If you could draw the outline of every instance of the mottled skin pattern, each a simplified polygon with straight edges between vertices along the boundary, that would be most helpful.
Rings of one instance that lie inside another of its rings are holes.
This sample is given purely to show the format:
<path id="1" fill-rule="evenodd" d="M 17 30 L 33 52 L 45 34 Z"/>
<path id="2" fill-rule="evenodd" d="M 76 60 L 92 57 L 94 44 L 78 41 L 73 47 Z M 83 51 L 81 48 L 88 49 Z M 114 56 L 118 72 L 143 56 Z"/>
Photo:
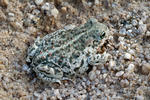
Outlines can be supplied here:
<path id="1" fill-rule="evenodd" d="M 72 75 L 73 76 L 81 74 L 88 70 L 88 66 L 89 64 L 94 65 L 98 64 L 102 59 L 100 54 L 96 54 L 96 49 L 100 43 L 101 39 L 105 36 L 107 30 L 108 30 L 106 26 L 103 24 L 99 23 L 96 19 L 92 18 L 85 23 L 85 24 L 80 26 L 73 29 L 61 29 L 53 33 L 49 34 L 42 38 L 37 38 L 35 42 L 28 50 L 28 55 L 26 60 L 27 62 L 36 73 L 39 78 L 50 82 L 60 82 L 60 80 L 65 80 L 70 79 Z"/>

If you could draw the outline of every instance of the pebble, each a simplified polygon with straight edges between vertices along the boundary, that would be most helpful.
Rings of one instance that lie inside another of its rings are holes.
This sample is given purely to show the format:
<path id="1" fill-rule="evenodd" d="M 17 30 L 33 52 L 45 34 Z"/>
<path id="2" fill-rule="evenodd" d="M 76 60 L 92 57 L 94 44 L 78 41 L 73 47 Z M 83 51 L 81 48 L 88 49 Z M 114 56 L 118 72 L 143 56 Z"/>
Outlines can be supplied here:
<path id="1" fill-rule="evenodd" d="M 143 96 L 139 95 L 137 95 L 136 98 L 136 100 L 145 100 Z"/>
<path id="2" fill-rule="evenodd" d="M 136 35 L 140 34 L 140 32 L 136 27 L 132 27 L 132 33 Z"/>
<path id="3" fill-rule="evenodd" d="M 120 28 L 119 34 L 122 35 L 126 35 L 126 30 L 127 29 L 123 28 L 121 30 Z"/>
<path id="4" fill-rule="evenodd" d="M 4 65 L 8 66 L 9 61 L 8 60 L 5 56 L 0 56 L 0 64 L 4 64 Z"/>
<path id="5" fill-rule="evenodd" d="M 145 74 L 149 74 L 150 70 L 150 63 L 144 63 L 142 66 L 142 72 Z"/>
<path id="6" fill-rule="evenodd" d="M 15 21 L 15 17 L 14 13 L 10 13 L 12 12 L 8 13 L 8 17 L 9 15 L 8 20 L 8 21 L 13 22 Z"/>
<path id="7" fill-rule="evenodd" d="M 35 0 L 36 5 L 41 5 L 43 2 L 43 0 Z"/>
<path id="8" fill-rule="evenodd" d="M 9 3 L 8 0 L 0 0 L 0 5 L 3 7 L 7 7 Z"/>
<path id="9" fill-rule="evenodd" d="M 55 8 L 51 10 L 51 15 L 55 17 L 53 18 L 57 18 L 57 17 L 59 13 L 59 11 Z"/>
<path id="10" fill-rule="evenodd" d="M 121 37 L 121 36 L 117 39 L 120 41 L 124 41 L 124 37 Z"/>
<path id="11" fill-rule="evenodd" d="M 135 68 L 135 65 L 131 63 L 132 64 L 129 64 L 127 69 L 125 70 L 130 73 L 134 72 Z"/>
<path id="12" fill-rule="evenodd" d="M 132 28 L 132 24 L 126 24 L 125 28 L 126 26 L 126 29 L 128 29 Z"/>
<path id="13" fill-rule="evenodd" d="M 36 90 L 33 94 L 35 97 L 40 98 L 41 96 L 41 94 L 39 92 L 38 94 Z"/>
<path id="14" fill-rule="evenodd" d="M 139 22 L 139 25 L 143 25 L 143 21 L 141 19 Z"/>
<path id="15" fill-rule="evenodd" d="M 114 67 L 115 65 L 116 67 L 116 62 L 114 60 L 110 60 L 109 63 L 109 67 L 110 69 Z"/>
<path id="16" fill-rule="evenodd" d="M 138 24 L 137 20 L 133 19 L 135 20 L 132 20 L 132 25 L 135 26 Z"/>
<path id="17" fill-rule="evenodd" d="M 101 72 L 98 70 L 96 70 L 96 75 L 100 75 Z"/>
<path id="18" fill-rule="evenodd" d="M 58 18 L 57 17 L 59 13 L 59 12 L 54 5 L 54 4 L 46 2 L 41 8 L 43 11 L 47 11 L 48 16 L 54 16 L 54 18 Z"/>
<path id="19" fill-rule="evenodd" d="M 105 72 L 103 75 L 104 80 L 107 76 L 107 74 Z"/>
<path id="20" fill-rule="evenodd" d="M 128 50 L 131 55 L 135 55 L 135 51 L 132 49 L 130 49 Z"/>
<path id="21" fill-rule="evenodd" d="M 6 17 L 2 10 L 0 8 L 0 21 L 5 21 L 6 19 Z"/>
<path id="22" fill-rule="evenodd" d="M 133 37 L 135 36 L 131 33 L 132 31 L 133 30 L 129 30 L 125 33 L 129 36 Z"/>
<path id="23" fill-rule="evenodd" d="M 146 36 L 150 36 L 150 31 L 147 31 L 146 34 Z"/>
<path id="24" fill-rule="evenodd" d="M 66 25 L 64 28 L 64 29 L 69 30 L 70 30 L 76 27 L 77 26 L 72 24 L 70 25 Z"/>
<path id="25" fill-rule="evenodd" d="M 32 12 L 32 14 L 38 16 L 40 14 L 40 10 L 36 9 L 35 8 Z"/>
<path id="26" fill-rule="evenodd" d="M 119 49 L 126 50 L 127 48 L 127 46 L 126 46 L 124 41 L 121 41 L 119 44 Z"/>
<path id="27" fill-rule="evenodd" d="M 119 77 L 123 75 L 124 73 L 124 71 L 120 71 L 116 73 L 116 76 Z"/>
<path id="28" fill-rule="evenodd" d="M 146 24 L 142 24 L 140 25 L 139 25 L 138 29 L 140 32 L 140 33 L 144 34 L 147 30 L 147 25 Z"/>
<path id="29" fill-rule="evenodd" d="M 0 64 L 0 70 L 4 70 L 6 67 L 4 64 Z"/>
<path id="30" fill-rule="evenodd" d="M 60 94 L 59 89 L 55 89 L 57 90 L 54 90 L 54 95 L 60 100 L 62 100 L 62 98 Z"/>
<path id="31" fill-rule="evenodd" d="M 67 11 L 67 7 L 62 7 L 61 9 L 62 13 L 66 13 Z"/>
<path id="32" fill-rule="evenodd" d="M 86 100 L 87 95 L 83 94 L 84 95 L 79 95 L 78 98 L 78 100 Z"/>
<path id="33" fill-rule="evenodd" d="M 94 80 L 96 77 L 95 71 L 91 71 L 91 73 L 90 71 L 88 75 L 90 80 Z"/>
<path id="34" fill-rule="evenodd" d="M 25 64 L 23 64 L 22 69 L 24 71 L 28 71 L 29 70 L 29 66 Z"/>
<path id="35" fill-rule="evenodd" d="M 50 4 L 48 2 L 44 3 L 44 4 L 41 8 L 42 10 L 46 10 L 46 11 L 50 10 Z"/>
<path id="36" fill-rule="evenodd" d="M 99 0 L 96 0 L 94 1 L 95 5 L 99 5 L 100 4 Z"/>
<path id="37" fill-rule="evenodd" d="M 121 80 L 120 85 L 123 87 L 127 87 L 129 84 L 129 82 L 126 78 L 125 80 Z"/>
<path id="38" fill-rule="evenodd" d="M 10 17 L 14 17 L 15 16 L 14 13 L 9 12 L 8 15 Z"/>
<path id="39" fill-rule="evenodd" d="M 3 76 L 0 72 L 0 81 L 2 81 Z"/>
<path id="40" fill-rule="evenodd" d="M 10 23 L 13 28 L 18 31 L 22 31 L 23 29 L 22 23 L 16 22 L 12 22 Z"/>
<path id="41" fill-rule="evenodd" d="M 132 55 L 129 53 L 125 53 L 124 55 L 124 59 L 129 60 L 133 59 L 132 58 Z"/>

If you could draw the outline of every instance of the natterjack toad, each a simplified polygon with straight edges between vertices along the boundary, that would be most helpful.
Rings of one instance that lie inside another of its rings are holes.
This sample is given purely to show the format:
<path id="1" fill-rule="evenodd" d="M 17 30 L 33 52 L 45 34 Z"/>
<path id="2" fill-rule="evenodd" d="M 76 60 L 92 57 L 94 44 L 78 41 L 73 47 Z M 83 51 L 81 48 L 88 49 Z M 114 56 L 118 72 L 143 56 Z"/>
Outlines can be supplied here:
<path id="1" fill-rule="evenodd" d="M 100 63 L 104 60 L 102 55 L 98 54 L 97 53 L 97 49 L 100 42 L 105 36 L 108 29 L 104 24 L 100 23 L 95 19 L 91 17 L 85 24 L 78 27 L 76 27 L 72 29 L 61 29 L 57 31 L 47 35 L 46 36 L 42 38 L 38 37 L 35 41 L 33 45 L 28 49 L 26 62 L 27 61 L 33 71 L 35 71 L 36 74 L 40 79 L 51 82 L 60 82 L 61 80 L 65 80 L 69 79 L 73 76 L 79 75 L 85 72 L 89 69 L 89 64 L 92 65 L 96 65 Z"/>

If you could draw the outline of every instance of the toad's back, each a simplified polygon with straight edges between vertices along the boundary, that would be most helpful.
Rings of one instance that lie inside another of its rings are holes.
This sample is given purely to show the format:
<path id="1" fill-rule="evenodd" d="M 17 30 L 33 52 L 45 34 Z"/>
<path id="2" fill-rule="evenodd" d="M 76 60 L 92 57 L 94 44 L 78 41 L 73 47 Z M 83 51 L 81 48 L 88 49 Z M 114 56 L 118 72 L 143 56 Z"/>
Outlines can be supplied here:
<path id="1" fill-rule="evenodd" d="M 104 34 L 103 33 L 106 29 L 106 27 L 102 24 L 98 22 L 94 19 L 90 19 L 87 23 L 79 27 L 75 28 L 71 30 L 64 30 L 66 29 L 59 30 L 53 33 L 46 36 L 42 39 L 38 45 L 38 49 L 36 51 L 33 61 L 32 61 L 34 65 L 38 65 L 40 63 L 46 63 L 52 61 L 62 66 L 62 60 L 63 62 L 65 58 L 70 58 L 65 60 L 70 60 L 67 62 L 73 63 L 71 62 L 75 60 L 73 59 L 76 59 L 82 54 L 84 49 L 88 46 L 92 46 L 93 48 L 98 45 L 100 41 L 103 37 Z"/>
<path id="2" fill-rule="evenodd" d="M 37 38 L 34 43 L 28 50 L 28 55 L 26 60 L 29 64 L 31 68 L 35 71 L 37 75 L 40 79 L 52 81 L 54 82 L 71 76 L 78 73 L 83 73 L 88 70 L 89 59 L 89 55 L 94 57 L 93 53 L 103 37 L 105 36 L 105 32 L 107 31 L 107 27 L 103 24 L 99 23 L 96 19 L 91 18 L 88 22 L 83 25 L 80 26 L 73 29 L 62 29 L 47 35 L 45 37 L 41 38 Z M 87 52 L 87 48 L 88 49 L 91 48 L 90 50 L 94 50 L 91 52 Z"/>

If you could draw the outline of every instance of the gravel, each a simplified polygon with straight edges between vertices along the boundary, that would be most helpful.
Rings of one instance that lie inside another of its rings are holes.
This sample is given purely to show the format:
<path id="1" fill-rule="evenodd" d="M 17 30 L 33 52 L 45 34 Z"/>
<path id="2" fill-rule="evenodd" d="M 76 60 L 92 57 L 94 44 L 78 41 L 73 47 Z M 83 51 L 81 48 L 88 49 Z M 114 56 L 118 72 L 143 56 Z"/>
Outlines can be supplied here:
<path id="1" fill-rule="evenodd" d="M 150 18 L 150 9 L 149 11 L 150 1 L 134 0 L 129 2 L 125 0 L 120 1 L 102 0 L 81 0 L 77 1 L 49 0 L 30 0 L 26 1 L 18 0 L 0 0 L 0 99 L 5 100 L 35 100 L 33 99 L 42 100 L 57 100 L 55 99 L 64 100 L 82 100 L 86 99 L 91 100 L 98 100 L 111 99 L 118 100 L 150 100 L 150 30 L 149 26 Z M 36 77 L 35 73 L 33 73 L 27 65 L 25 61 L 27 49 L 39 35 L 42 37 L 45 35 L 64 27 L 67 29 L 71 29 L 81 24 L 85 23 L 88 18 L 95 17 L 101 22 L 105 24 L 109 27 L 109 33 L 107 38 L 100 44 L 99 48 L 98 53 L 106 53 L 106 62 L 100 65 L 94 66 L 90 71 L 79 77 L 76 77 L 71 80 L 74 82 L 66 81 L 62 82 L 60 85 L 43 82 Z"/>

